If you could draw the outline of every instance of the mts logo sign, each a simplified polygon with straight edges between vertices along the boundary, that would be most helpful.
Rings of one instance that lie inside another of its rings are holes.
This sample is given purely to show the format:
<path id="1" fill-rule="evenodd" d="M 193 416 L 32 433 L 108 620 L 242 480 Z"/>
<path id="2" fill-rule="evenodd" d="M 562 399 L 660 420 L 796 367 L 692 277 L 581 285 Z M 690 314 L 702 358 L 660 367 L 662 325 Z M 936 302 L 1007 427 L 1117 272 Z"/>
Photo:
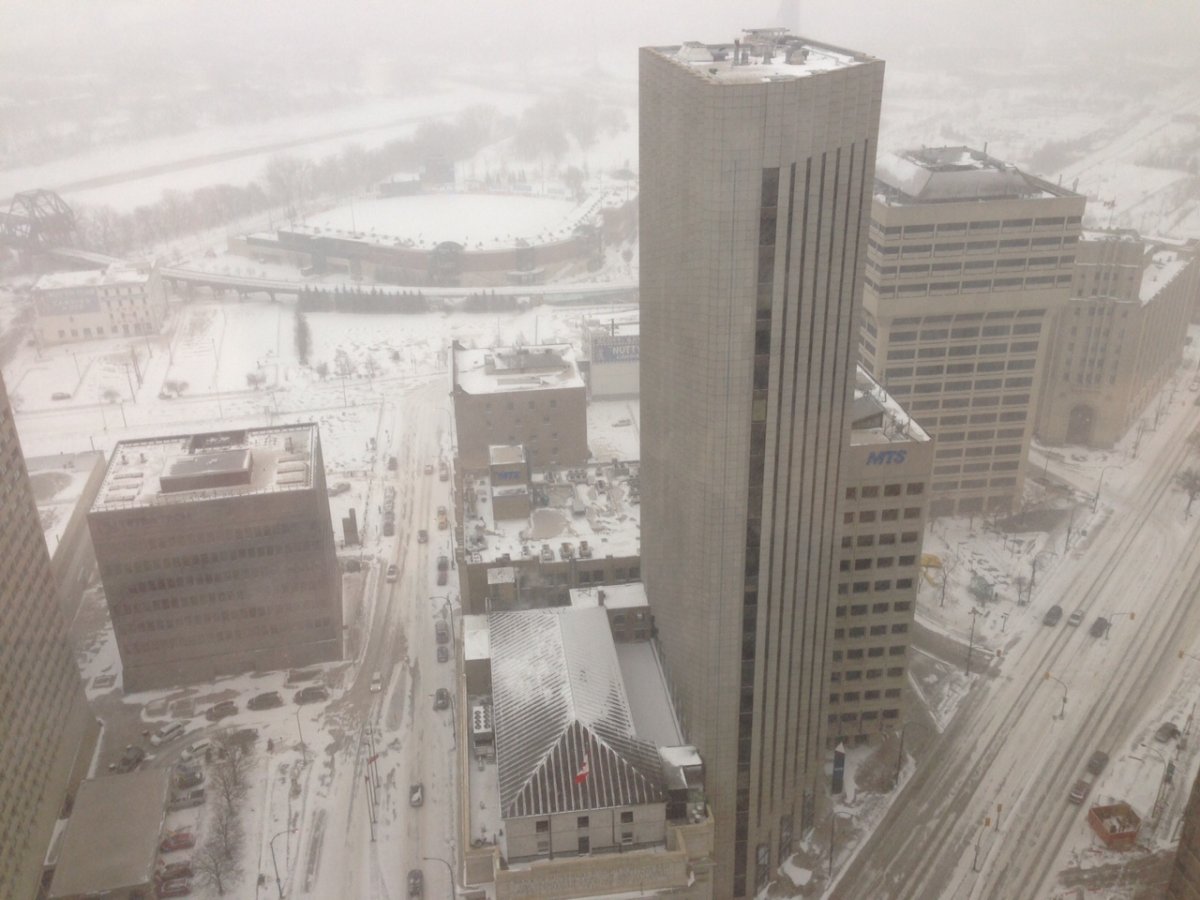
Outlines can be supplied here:
<path id="1" fill-rule="evenodd" d="M 867 459 L 867 464 L 872 466 L 881 465 L 898 464 L 904 462 L 906 458 L 906 450 L 889 450 L 885 451 L 869 452 Z"/>

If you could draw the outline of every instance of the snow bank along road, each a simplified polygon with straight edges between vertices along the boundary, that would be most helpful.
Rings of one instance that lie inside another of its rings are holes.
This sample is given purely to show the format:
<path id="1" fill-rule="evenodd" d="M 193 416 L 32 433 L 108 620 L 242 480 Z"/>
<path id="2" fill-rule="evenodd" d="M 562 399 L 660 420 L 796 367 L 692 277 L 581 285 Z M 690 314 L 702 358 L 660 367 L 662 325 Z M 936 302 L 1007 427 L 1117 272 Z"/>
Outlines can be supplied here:
<path id="1" fill-rule="evenodd" d="M 1041 898 L 1051 895 L 1066 840 L 1088 807 L 1069 804 L 1067 794 L 1093 750 L 1103 749 L 1115 759 L 1129 747 L 1144 710 L 1180 676 L 1177 648 L 1190 645 L 1200 631 L 1200 605 L 1191 602 L 1200 590 L 1200 540 L 1194 527 L 1179 528 L 1182 506 L 1171 479 L 1189 454 L 1184 439 L 1196 420 L 1190 408 L 1155 447 L 1155 456 L 1140 484 L 1130 485 L 1127 497 L 1114 497 L 1115 513 L 1090 539 L 1090 545 L 1060 565 L 1035 593 L 1034 615 L 1056 602 L 1066 610 L 1085 609 L 1084 625 L 1047 627 L 1013 651 L 1000 678 L 977 684 L 949 729 L 936 741 L 928 759 L 830 893 L 835 898 Z M 1096 617 L 1118 613 L 1107 639 L 1092 638 L 1087 628 Z M 1045 676 L 1048 671 L 1067 684 L 1065 717 L 1058 720 L 1064 689 Z M 1102 776 L 1090 799 L 1106 793 Z"/>

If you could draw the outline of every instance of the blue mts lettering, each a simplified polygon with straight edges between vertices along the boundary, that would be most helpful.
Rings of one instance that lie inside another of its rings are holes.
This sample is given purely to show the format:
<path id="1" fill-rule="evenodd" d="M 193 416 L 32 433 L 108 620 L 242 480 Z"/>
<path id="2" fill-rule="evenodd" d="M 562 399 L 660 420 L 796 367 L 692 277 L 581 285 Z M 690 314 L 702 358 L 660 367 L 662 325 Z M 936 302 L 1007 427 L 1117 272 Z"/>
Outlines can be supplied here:
<path id="1" fill-rule="evenodd" d="M 867 460 L 867 465 L 879 465 L 903 463 L 906 458 L 906 451 L 902 450 L 890 451 L 869 452 Z"/>

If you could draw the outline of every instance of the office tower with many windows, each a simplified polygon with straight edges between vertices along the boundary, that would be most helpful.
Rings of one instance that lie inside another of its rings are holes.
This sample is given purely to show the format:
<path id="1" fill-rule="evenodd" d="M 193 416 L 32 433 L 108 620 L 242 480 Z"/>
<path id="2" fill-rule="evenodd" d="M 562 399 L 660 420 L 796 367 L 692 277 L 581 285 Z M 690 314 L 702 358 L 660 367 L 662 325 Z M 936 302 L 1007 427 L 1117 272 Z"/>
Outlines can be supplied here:
<path id="1" fill-rule="evenodd" d="M 859 303 L 883 77 L 882 61 L 771 30 L 752 31 L 731 43 L 642 48 L 640 62 L 642 469 L 643 573 L 676 702 L 707 767 L 706 786 L 716 828 L 715 896 L 753 896 L 813 820 L 825 755 L 823 731 L 838 552 L 838 488 L 849 430 Z"/>
<path id="2" fill-rule="evenodd" d="M 30 898 L 37 893 L 48 843 L 67 796 L 85 774 L 98 728 L 89 710 L 67 634 L 67 624 L 59 604 L 48 552 L 4 385 L 0 377 L 0 529 L 0 898 Z"/>
<path id="3" fill-rule="evenodd" d="M 1020 498 L 1052 315 L 1068 301 L 1074 274 L 1084 198 L 967 147 L 942 147 L 880 155 L 877 170 L 866 263 L 861 359 L 877 380 L 934 436 L 936 443 L 930 514 L 1009 513 Z"/>

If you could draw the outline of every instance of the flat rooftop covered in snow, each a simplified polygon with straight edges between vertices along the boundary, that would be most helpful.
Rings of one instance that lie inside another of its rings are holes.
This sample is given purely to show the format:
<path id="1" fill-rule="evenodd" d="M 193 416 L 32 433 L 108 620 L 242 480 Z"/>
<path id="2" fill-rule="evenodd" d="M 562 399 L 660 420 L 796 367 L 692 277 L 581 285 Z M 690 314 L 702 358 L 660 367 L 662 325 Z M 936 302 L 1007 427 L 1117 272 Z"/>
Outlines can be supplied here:
<path id="1" fill-rule="evenodd" d="M 49 273 L 40 277 L 34 285 L 33 291 L 41 291 L 102 286 L 146 284 L 150 275 L 131 266 L 113 264 L 102 270 L 84 270 Z"/>
<path id="2" fill-rule="evenodd" d="M 153 768 L 127 774 L 106 776 L 85 781 L 80 785 L 64 838 L 49 896 L 55 898 L 105 894 L 112 891 L 149 884 L 153 878 L 166 805 L 169 769 Z"/>
<path id="3" fill-rule="evenodd" d="M 1188 267 L 1192 257 L 1173 249 L 1159 249 L 1152 255 L 1143 271 L 1139 294 L 1139 298 L 1142 304 L 1150 302 Z"/>
<path id="4" fill-rule="evenodd" d="M 584 388 L 584 382 L 580 373 L 573 348 L 568 344 L 545 344 L 532 346 L 470 349 L 462 347 L 456 343 L 452 349 L 454 360 L 454 387 L 472 395 L 520 391 L 573 388 Z"/>
<path id="5" fill-rule="evenodd" d="M 52 557 L 78 503 L 85 501 L 90 506 L 88 483 L 96 469 L 104 466 L 104 455 L 97 451 L 88 451 L 83 453 L 27 458 L 26 464 L 48 549 Z"/>
<path id="6" fill-rule="evenodd" d="M 318 438 L 317 425 L 310 423 L 266 428 L 244 429 L 117 442 L 92 511 L 193 502 L 217 497 L 311 488 L 313 483 L 313 457 Z"/>
<path id="7" fill-rule="evenodd" d="M 857 366 L 853 403 L 852 407 L 851 440 L 852 445 L 903 441 L 928 442 L 930 437 L 902 406 L 876 382 L 864 368 Z"/>
<path id="8" fill-rule="evenodd" d="M 743 29 L 743 36 L 732 41 L 709 44 L 697 41 L 687 41 L 680 45 L 644 48 L 688 68 L 697 76 L 713 83 L 735 84 L 799 79 L 876 60 L 869 55 L 817 42 L 789 33 L 786 28 Z"/>
<path id="9" fill-rule="evenodd" d="M 626 584 L 608 585 L 601 587 L 571 588 L 569 592 L 571 605 L 576 608 L 586 608 L 599 606 L 613 608 L 626 608 L 649 607 L 644 585 L 641 581 Z"/>
<path id="10" fill-rule="evenodd" d="M 568 470 L 579 474 L 573 481 L 560 471 L 551 481 L 547 472 L 534 472 L 530 487 L 534 498 L 543 497 L 545 504 L 535 504 L 529 518 L 496 520 L 491 481 L 486 473 L 464 477 L 464 537 L 467 563 L 472 564 L 501 562 L 505 556 L 514 561 L 541 558 L 546 562 L 562 560 L 562 543 L 570 544 L 574 558 L 581 558 L 582 543 L 586 541 L 592 558 L 639 556 L 640 552 L 640 501 L 637 488 L 637 463 L 597 466 Z"/>
<path id="11" fill-rule="evenodd" d="M 893 205 L 1066 197 L 1077 197 L 1073 192 L 1022 172 L 1015 166 L 967 146 L 912 149 L 878 154 L 876 168 L 876 198 Z"/>

